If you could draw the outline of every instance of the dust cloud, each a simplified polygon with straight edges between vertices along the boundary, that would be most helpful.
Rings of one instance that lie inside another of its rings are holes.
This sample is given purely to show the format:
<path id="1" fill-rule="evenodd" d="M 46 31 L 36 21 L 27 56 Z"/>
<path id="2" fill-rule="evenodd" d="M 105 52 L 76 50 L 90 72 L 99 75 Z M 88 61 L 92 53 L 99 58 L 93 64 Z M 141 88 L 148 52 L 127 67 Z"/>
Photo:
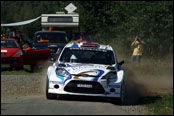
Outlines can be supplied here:
<path id="1" fill-rule="evenodd" d="M 172 67 L 170 66 L 166 68 L 161 68 L 161 66 L 157 65 L 156 66 L 151 64 L 148 64 L 148 66 L 146 61 L 146 65 L 144 64 L 134 64 L 128 63 L 130 64 L 125 65 L 125 73 L 126 91 L 126 95 L 127 103 L 130 104 L 136 104 L 139 100 L 140 98 L 150 96 L 156 96 L 160 95 L 173 94 L 173 73 L 172 69 L 168 72 L 167 70 L 170 68 L 173 68 L 173 65 Z"/>

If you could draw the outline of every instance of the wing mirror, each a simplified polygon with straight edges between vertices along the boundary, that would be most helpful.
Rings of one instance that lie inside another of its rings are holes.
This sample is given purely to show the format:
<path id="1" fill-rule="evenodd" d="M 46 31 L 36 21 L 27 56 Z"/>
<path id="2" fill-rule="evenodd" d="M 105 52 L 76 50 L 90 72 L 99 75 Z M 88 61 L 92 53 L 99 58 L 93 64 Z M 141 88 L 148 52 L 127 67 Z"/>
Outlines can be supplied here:
<path id="1" fill-rule="evenodd" d="M 124 64 L 124 60 L 118 63 L 120 65 Z"/>

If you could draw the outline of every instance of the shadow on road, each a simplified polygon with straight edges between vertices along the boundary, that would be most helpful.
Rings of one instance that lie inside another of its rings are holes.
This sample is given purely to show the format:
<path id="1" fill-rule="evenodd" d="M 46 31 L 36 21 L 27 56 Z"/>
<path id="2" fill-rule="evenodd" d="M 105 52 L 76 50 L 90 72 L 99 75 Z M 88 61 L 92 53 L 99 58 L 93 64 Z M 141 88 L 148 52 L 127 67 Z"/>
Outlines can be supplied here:
<path id="1" fill-rule="evenodd" d="M 110 100 L 108 99 L 103 97 L 99 97 L 87 96 L 82 96 L 68 95 L 63 95 L 59 96 L 59 98 L 57 100 L 73 101 L 80 102 L 107 102 Z"/>

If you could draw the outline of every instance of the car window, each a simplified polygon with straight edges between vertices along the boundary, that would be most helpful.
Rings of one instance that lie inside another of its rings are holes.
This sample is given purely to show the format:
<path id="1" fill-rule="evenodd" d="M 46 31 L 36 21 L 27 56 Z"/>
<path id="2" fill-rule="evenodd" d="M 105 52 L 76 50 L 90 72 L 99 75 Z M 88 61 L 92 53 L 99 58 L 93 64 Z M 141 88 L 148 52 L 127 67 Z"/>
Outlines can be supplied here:
<path id="1" fill-rule="evenodd" d="M 64 35 L 66 34 L 56 33 L 39 33 L 41 34 L 37 34 L 35 40 L 36 43 L 39 43 L 43 40 L 47 40 L 45 41 L 43 42 L 54 43 L 67 43 L 68 42 L 68 38 Z"/>
<path id="2" fill-rule="evenodd" d="M 16 41 L 12 40 L 1 40 L 1 48 L 19 48 L 18 43 L 17 45 Z"/>
<path id="3" fill-rule="evenodd" d="M 63 62 L 71 62 L 71 57 L 72 55 L 76 57 L 77 59 L 76 58 L 76 63 L 85 63 L 100 64 L 110 65 L 115 63 L 115 61 L 113 53 L 111 50 L 100 50 L 94 49 L 92 50 L 87 48 L 85 49 L 75 48 L 77 49 L 66 48 L 65 49 L 62 54 L 60 58 L 60 61 Z"/>

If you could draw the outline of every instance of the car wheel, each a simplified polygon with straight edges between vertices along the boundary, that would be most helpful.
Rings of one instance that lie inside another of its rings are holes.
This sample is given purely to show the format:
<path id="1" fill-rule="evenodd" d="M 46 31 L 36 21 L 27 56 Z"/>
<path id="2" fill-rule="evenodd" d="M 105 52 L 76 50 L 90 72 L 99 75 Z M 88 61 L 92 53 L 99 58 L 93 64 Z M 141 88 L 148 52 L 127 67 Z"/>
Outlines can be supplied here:
<path id="1" fill-rule="evenodd" d="M 30 65 L 31 72 L 34 72 L 35 68 L 35 65 Z"/>
<path id="2" fill-rule="evenodd" d="M 52 94 L 48 93 L 49 83 L 48 77 L 47 79 L 46 84 L 46 98 L 49 99 L 56 99 L 57 96 L 54 94 Z"/>
<path id="3" fill-rule="evenodd" d="M 125 82 L 123 82 L 121 86 L 121 90 L 120 94 L 119 103 L 120 105 L 124 105 L 125 103 Z"/>
<path id="4" fill-rule="evenodd" d="M 21 67 L 17 67 L 16 69 L 17 71 L 25 69 L 24 68 L 22 65 Z"/>

